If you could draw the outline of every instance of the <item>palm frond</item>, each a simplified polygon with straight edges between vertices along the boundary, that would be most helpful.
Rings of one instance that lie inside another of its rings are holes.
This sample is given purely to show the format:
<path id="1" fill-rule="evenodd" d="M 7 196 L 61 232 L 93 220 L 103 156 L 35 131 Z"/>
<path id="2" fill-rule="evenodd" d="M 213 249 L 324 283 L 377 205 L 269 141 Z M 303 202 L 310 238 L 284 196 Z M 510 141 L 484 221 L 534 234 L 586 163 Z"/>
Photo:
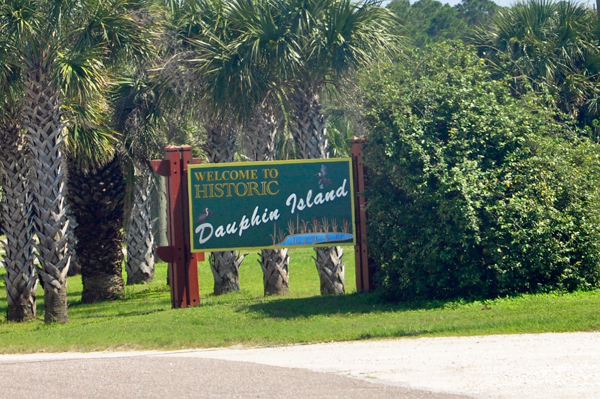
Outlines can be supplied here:
<path id="1" fill-rule="evenodd" d="M 534 90 L 548 88 L 555 94 L 557 103 L 562 110 L 577 116 L 582 110 L 587 97 L 592 95 L 589 82 L 595 80 L 600 68 L 600 48 L 598 44 L 596 27 L 597 21 L 596 13 L 582 4 L 571 1 L 537 0 L 528 0 L 514 4 L 511 8 L 500 9 L 492 19 L 490 27 L 478 29 L 474 35 L 474 40 L 481 54 L 498 75 L 507 72 L 517 81 L 516 91 L 523 91 L 524 85 L 531 85 Z"/>
<path id="2" fill-rule="evenodd" d="M 63 104 L 63 112 L 70 122 L 67 127 L 67 133 L 65 141 L 65 151 L 78 167 L 83 170 L 105 164 L 112 159 L 116 150 L 119 146 L 120 135 L 109 126 L 110 120 L 109 114 L 110 110 L 103 97 L 97 96 L 95 99 L 89 99 L 84 105 L 77 101 L 69 101 Z"/>

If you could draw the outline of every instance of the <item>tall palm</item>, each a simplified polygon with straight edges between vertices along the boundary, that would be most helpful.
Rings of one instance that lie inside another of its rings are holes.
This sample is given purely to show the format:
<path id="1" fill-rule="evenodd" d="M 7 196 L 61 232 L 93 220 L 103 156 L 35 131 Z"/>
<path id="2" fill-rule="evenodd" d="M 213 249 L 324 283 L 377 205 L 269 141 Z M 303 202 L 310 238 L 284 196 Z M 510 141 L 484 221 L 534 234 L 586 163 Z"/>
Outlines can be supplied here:
<path id="1" fill-rule="evenodd" d="M 23 321 L 35 318 L 36 314 L 36 296 L 37 276 L 33 260 L 33 242 L 32 209 L 29 179 L 29 165 L 19 109 L 19 101 L 14 97 L 18 95 L 11 88 L 10 80 L 17 77 L 5 62 L 8 54 L 0 54 L 0 101 L 0 165 L 1 185 L 3 189 L 2 216 L 2 226 L 6 238 L 3 244 L 5 253 L 3 263 L 6 271 L 5 282 L 8 303 L 7 320 L 12 321 Z"/>
<path id="2" fill-rule="evenodd" d="M 233 118 L 215 113 L 216 114 L 208 114 L 205 122 L 206 138 L 203 147 L 204 152 L 211 163 L 222 163 L 233 162 L 236 151 L 236 146 L 239 135 L 239 127 L 237 121 Z M 209 257 L 209 263 L 214 279 L 214 294 L 219 295 L 240 290 L 239 269 L 246 255 L 235 251 L 222 251 L 212 252 Z"/>
<path id="3" fill-rule="evenodd" d="M 598 115 L 598 109 L 588 109 L 590 103 L 596 104 L 600 88 L 597 83 L 600 70 L 600 47 L 598 43 L 596 27 L 597 15 L 584 4 L 570 1 L 538 0 L 527 0 L 515 4 L 510 8 L 501 9 L 494 16 L 489 27 L 477 31 L 474 40 L 482 56 L 486 58 L 493 69 L 502 76 L 507 73 L 513 77 L 515 82 L 514 88 L 519 92 L 532 88 L 536 90 L 548 89 L 556 97 L 556 102 L 562 110 L 580 118 L 592 117 Z"/>
<path id="4" fill-rule="evenodd" d="M 220 86 L 229 80 L 227 69 L 231 62 L 231 53 L 222 51 L 235 33 L 230 30 L 225 13 L 227 2 L 223 0 L 189 0 L 180 2 L 169 2 L 172 41 L 170 45 L 172 56 L 162 69 L 167 78 L 169 91 L 178 93 L 178 101 L 196 102 L 202 111 L 189 113 L 189 116 L 202 120 L 205 129 L 205 139 L 202 147 L 208 161 L 214 163 L 233 162 L 236 151 L 239 134 L 239 121 L 231 115 L 233 110 L 224 100 L 229 94 Z M 234 251 L 211 252 L 209 262 L 214 278 L 214 293 L 217 295 L 240 290 L 239 269 L 245 256 Z M 182 87 L 178 82 L 187 83 Z"/>
<path id="5" fill-rule="evenodd" d="M 212 99 L 218 107 L 228 107 L 237 116 L 243 130 L 242 142 L 246 156 L 253 161 L 275 161 L 278 128 L 282 118 L 279 101 L 282 77 L 278 75 L 278 70 L 268 61 L 274 57 L 278 50 L 277 40 L 281 38 L 283 33 L 278 25 L 278 20 L 281 16 L 277 14 L 273 3 L 267 0 L 235 0 L 227 3 L 224 13 L 231 34 L 227 36 L 227 40 L 216 41 L 203 49 L 207 52 L 205 59 L 210 60 L 205 65 L 205 79 L 212 88 Z M 262 249 L 259 262 L 263 271 L 264 294 L 284 295 L 289 291 L 289 257 L 287 249 Z"/>
<path id="6" fill-rule="evenodd" d="M 35 318 L 36 314 L 35 290 L 37 285 L 37 276 L 33 260 L 33 234 L 31 197 L 29 191 L 29 169 L 24 142 L 18 125 L 10 123 L 0 127 L 0 139 L 2 143 L 1 155 L 2 169 L 2 185 L 4 197 L 2 212 L 3 231 L 6 236 L 4 243 L 5 253 L 3 263 L 6 270 L 5 283 L 7 294 L 8 306 L 7 321 L 23 321 Z"/>
<path id="7" fill-rule="evenodd" d="M 393 14 L 381 6 L 381 1 L 371 0 L 364 0 L 357 3 L 351 0 L 288 0 L 279 4 L 288 24 L 290 34 L 286 42 L 292 47 L 297 57 L 297 62 L 290 64 L 291 70 L 289 80 L 291 113 L 290 127 L 297 145 L 298 156 L 305 159 L 328 158 L 327 119 L 323 109 L 323 96 L 328 88 L 336 89 L 346 84 L 353 70 L 369 65 L 378 55 L 392 49 L 397 41 L 394 31 L 396 24 Z M 344 294 L 344 267 L 342 261 L 343 252 L 340 246 L 315 248 L 317 269 L 320 277 L 322 294 Z"/>
<path id="8" fill-rule="evenodd" d="M 73 111 L 68 128 L 67 146 L 69 174 L 68 191 L 76 239 L 74 243 L 75 252 L 71 257 L 71 270 L 75 259 L 83 280 L 82 302 L 89 303 L 100 300 L 115 299 L 125 286 L 122 276 L 124 207 L 125 203 L 124 154 L 122 136 L 111 128 L 113 112 L 109 98 L 109 88 L 115 85 L 116 75 L 125 68 L 129 68 L 144 61 L 146 57 L 118 57 L 120 54 L 113 54 L 117 56 L 105 72 L 109 77 L 93 99 L 89 99 L 83 104 L 66 104 L 65 108 Z M 148 54 L 152 51 L 151 33 L 154 23 L 150 13 L 144 13 L 144 8 L 136 8 L 127 10 L 136 16 L 130 20 L 135 23 L 140 35 L 145 35 L 136 43 L 144 47 L 138 49 L 138 55 Z M 146 6 L 142 2 L 138 6 Z"/>
<path id="9" fill-rule="evenodd" d="M 263 104 L 259 104 L 253 107 L 254 111 L 253 116 L 247 121 L 244 138 L 246 146 L 245 150 L 249 159 L 255 161 L 272 161 L 276 159 L 277 147 L 276 149 L 278 128 L 280 119 L 274 110 L 275 106 L 269 102 Z M 287 248 L 282 249 L 265 249 L 261 250 L 261 257 L 259 261 L 263 274 L 263 279 L 264 293 L 271 295 L 286 295 L 289 291 L 289 265 L 290 259 Z"/>
<path id="10" fill-rule="evenodd" d="M 141 65 L 132 71 L 123 71 L 113 89 L 113 102 L 115 106 L 114 122 L 116 130 L 121 133 L 128 156 L 128 170 L 130 193 L 128 219 L 126 223 L 126 233 L 127 255 L 126 268 L 128 285 L 147 283 L 154 279 L 154 245 L 153 222 L 151 218 L 152 193 L 154 186 L 153 174 L 149 160 L 160 157 L 165 144 L 164 138 L 160 135 L 159 120 L 161 118 L 160 109 L 157 104 L 154 86 L 147 73 L 150 65 Z"/>
<path id="11" fill-rule="evenodd" d="M 278 46 L 275 42 L 283 36 L 277 21 L 280 16 L 275 13 L 274 4 L 267 0 L 236 0 L 223 3 L 222 16 L 224 25 L 219 32 L 209 31 L 202 36 L 188 41 L 195 48 L 196 58 L 190 61 L 203 83 L 205 100 L 221 113 L 225 112 L 236 116 L 235 121 L 241 125 L 243 130 L 242 141 L 247 158 L 254 161 L 271 161 L 275 159 L 278 128 L 281 112 L 275 112 L 279 107 L 278 95 L 280 78 L 277 74 L 278 70 L 270 64 L 269 59 L 274 57 Z M 286 249 L 262 250 L 260 262 L 264 277 L 264 290 L 266 294 L 286 294 L 289 289 L 289 256 Z M 215 279 L 222 274 L 213 268 Z"/>
<path id="12" fill-rule="evenodd" d="M 129 160 L 129 185 L 130 189 L 126 239 L 127 243 L 127 284 L 136 284 L 150 282 L 154 277 L 154 236 L 153 227 L 156 221 L 151 218 L 153 193 L 159 188 L 150 165 L 150 160 L 162 157 L 165 145 L 174 144 L 189 143 L 186 134 L 181 134 L 189 125 L 184 117 L 189 114 L 189 104 L 183 99 L 194 90 L 178 72 L 179 60 L 178 55 L 181 50 L 181 30 L 187 32 L 188 25 L 180 26 L 179 19 L 185 19 L 182 15 L 190 3 L 171 0 L 167 0 L 154 3 L 162 8 L 156 11 L 155 26 L 160 35 L 153 36 L 154 51 L 153 58 L 147 62 L 123 70 L 113 88 L 113 102 L 115 106 L 114 124 L 117 130 L 122 133 Z M 169 23 L 173 24 L 175 19 L 176 29 L 169 29 Z M 167 63 L 167 68 L 156 67 Z M 168 79 L 175 75 L 173 80 Z"/>
<path id="13" fill-rule="evenodd" d="M 34 173 L 32 177 L 33 186 L 36 231 L 39 241 L 38 247 L 40 266 L 39 273 L 44 283 L 45 311 L 45 322 L 68 323 L 66 287 L 66 277 L 69 267 L 68 234 L 69 224 L 65 199 L 64 128 L 67 123 L 62 106 L 65 98 L 78 98 L 82 104 L 99 89 L 103 80 L 102 66 L 119 53 L 135 54 L 141 47 L 140 31 L 130 11 L 141 6 L 138 2 L 119 0 L 96 2 L 33 0 L 3 0 L 0 4 L 0 23 L 14 48 L 20 64 L 25 94 L 23 102 L 23 122 L 30 150 Z"/>
<path id="14" fill-rule="evenodd" d="M 154 251 L 155 243 L 153 228 L 155 221 L 151 219 L 152 194 L 154 187 L 153 171 L 147 165 L 134 160 L 131 166 L 131 177 L 130 185 L 132 192 L 126 231 L 127 259 L 126 263 L 127 279 L 127 285 L 144 284 L 153 281 L 155 268 L 155 255 Z"/>

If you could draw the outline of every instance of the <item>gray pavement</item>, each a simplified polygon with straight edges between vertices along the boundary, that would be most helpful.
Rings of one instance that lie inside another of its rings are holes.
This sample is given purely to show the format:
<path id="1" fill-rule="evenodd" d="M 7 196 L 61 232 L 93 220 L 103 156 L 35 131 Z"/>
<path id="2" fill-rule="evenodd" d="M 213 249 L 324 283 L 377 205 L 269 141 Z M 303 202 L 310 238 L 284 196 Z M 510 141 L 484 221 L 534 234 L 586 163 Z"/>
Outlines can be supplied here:
<path id="1" fill-rule="evenodd" d="M 157 352 L 36 353 L 24 355 L 0 355 L 0 398 L 23 398 L 40 396 L 46 398 L 107 398 L 120 397 L 143 398 L 353 398 L 446 399 L 471 398 L 486 399 L 600 399 L 600 332 L 580 332 L 486 336 L 389 339 L 251 348 L 237 347 Z"/>
<path id="2" fill-rule="evenodd" d="M 0 359 L 0 398 L 7 398 L 123 398 L 275 398 L 298 399 L 313 398 L 380 399 L 467 399 L 467 396 L 428 392 L 379 383 L 375 383 L 330 373 L 319 373 L 301 369 L 271 366 L 254 363 L 201 358 L 183 357 L 176 355 L 152 353 L 148 354 L 125 353 L 117 355 L 98 355 L 69 357 L 65 356 L 46 356 L 42 358 L 10 356 Z"/>

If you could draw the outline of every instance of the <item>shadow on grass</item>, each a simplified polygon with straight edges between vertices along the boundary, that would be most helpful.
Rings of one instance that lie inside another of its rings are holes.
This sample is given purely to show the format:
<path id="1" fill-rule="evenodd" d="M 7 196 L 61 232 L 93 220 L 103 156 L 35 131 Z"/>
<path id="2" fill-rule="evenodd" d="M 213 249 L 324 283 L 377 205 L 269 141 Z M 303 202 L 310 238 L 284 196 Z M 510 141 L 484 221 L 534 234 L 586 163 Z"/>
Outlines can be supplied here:
<path id="1" fill-rule="evenodd" d="M 81 300 L 82 293 L 79 291 L 68 293 L 67 298 L 68 298 L 69 308 L 73 308 L 84 307 L 92 305 L 116 303 L 125 303 L 127 302 L 143 300 L 155 302 L 168 302 L 170 305 L 170 299 L 163 295 L 169 292 L 169 287 L 154 287 L 150 286 L 139 290 L 137 292 L 132 290 L 130 291 L 126 288 L 125 292 L 118 294 L 116 299 L 112 300 L 101 300 L 91 303 L 83 303 Z"/>
<path id="2" fill-rule="evenodd" d="M 436 301 L 426 301 L 406 303 L 391 303 L 383 301 L 380 296 L 375 293 L 354 293 L 354 294 L 334 296 L 319 296 L 304 298 L 277 299 L 254 304 L 244 307 L 245 310 L 262 314 L 268 317 L 289 319 L 319 315 L 362 314 L 385 312 L 397 312 L 413 310 L 422 310 L 446 308 L 455 308 L 468 302 L 462 300 Z"/>
<path id="3" fill-rule="evenodd" d="M 168 310 L 164 308 L 157 308 L 155 309 L 143 310 L 124 312 L 119 312 L 115 314 L 97 313 L 92 311 L 88 314 L 79 314 L 80 318 L 93 319 L 112 319 L 124 317 L 129 317 L 142 316 L 162 312 Z"/>
<path id="4" fill-rule="evenodd" d="M 155 308 L 157 309 L 141 310 L 139 311 L 121 312 L 117 314 L 117 317 L 123 317 L 140 316 L 152 314 L 162 312 L 169 310 L 170 309 L 162 308 Z"/>

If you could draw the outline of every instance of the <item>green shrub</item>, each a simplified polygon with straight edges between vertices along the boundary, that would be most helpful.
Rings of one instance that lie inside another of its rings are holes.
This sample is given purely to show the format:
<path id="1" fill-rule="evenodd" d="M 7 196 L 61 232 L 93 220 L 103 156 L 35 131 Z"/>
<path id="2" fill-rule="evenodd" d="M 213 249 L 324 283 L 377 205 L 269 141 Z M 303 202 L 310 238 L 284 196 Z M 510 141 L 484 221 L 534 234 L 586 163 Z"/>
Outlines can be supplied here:
<path id="1" fill-rule="evenodd" d="M 375 261 L 378 283 L 388 297 L 397 300 L 462 297 L 490 297 L 525 292 L 538 292 L 559 289 L 573 290 L 598 287 L 600 279 L 600 192 L 599 188 L 600 162 L 598 146 L 582 138 L 551 110 L 543 107 L 534 97 L 512 98 L 505 82 L 491 80 L 482 63 L 470 49 L 458 44 L 443 44 L 424 50 L 413 50 L 403 63 L 382 65 L 361 78 L 365 124 L 370 134 L 366 151 L 366 163 L 369 169 L 368 211 L 370 253 Z"/>

